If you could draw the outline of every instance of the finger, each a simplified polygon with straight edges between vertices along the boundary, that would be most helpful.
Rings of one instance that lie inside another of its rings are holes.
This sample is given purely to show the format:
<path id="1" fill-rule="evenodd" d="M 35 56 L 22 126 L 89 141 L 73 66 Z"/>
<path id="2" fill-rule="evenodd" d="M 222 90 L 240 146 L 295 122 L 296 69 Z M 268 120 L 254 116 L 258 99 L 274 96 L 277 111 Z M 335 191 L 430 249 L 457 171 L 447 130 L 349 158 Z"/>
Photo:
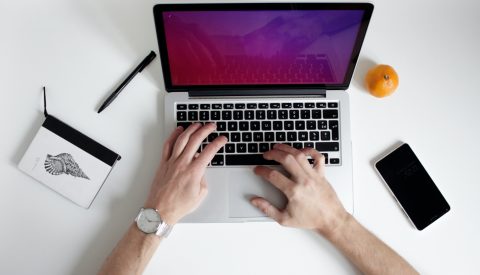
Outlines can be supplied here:
<path id="1" fill-rule="evenodd" d="M 288 145 L 284 144 L 275 144 L 273 148 L 279 150 L 283 151 L 292 155 L 293 155 L 299 164 L 304 170 L 308 171 L 312 168 L 306 156 L 303 151 L 298 150 Z"/>
<path id="2" fill-rule="evenodd" d="M 290 193 L 289 191 L 293 183 L 293 182 L 280 172 L 277 170 L 272 169 L 264 166 L 258 166 L 254 168 L 254 173 L 259 176 L 263 178 L 269 182 L 276 187 L 286 195 L 288 196 Z"/>
<path id="3" fill-rule="evenodd" d="M 172 155 L 171 153 L 171 158 L 172 158 L 176 159 L 183 151 L 185 147 L 188 142 L 191 135 L 202 126 L 201 125 L 200 123 L 195 123 L 191 125 L 180 134 L 177 139 L 173 148 Z"/>
<path id="4" fill-rule="evenodd" d="M 194 133 L 190 136 L 189 140 L 179 158 L 185 158 L 189 160 L 193 159 L 198 149 L 201 145 L 202 141 L 206 139 L 210 133 L 211 134 L 216 128 L 216 124 L 212 123 L 209 123 L 200 128 Z"/>
<path id="5" fill-rule="evenodd" d="M 210 162 L 218 151 L 226 144 L 228 140 L 225 136 L 219 136 L 213 141 L 208 144 L 194 161 L 195 163 L 201 167 L 206 167 Z"/>
<path id="6" fill-rule="evenodd" d="M 295 157 L 291 154 L 281 150 L 275 149 L 274 149 L 264 153 L 264 158 L 268 160 L 274 160 L 280 163 L 285 169 L 289 174 L 296 178 L 297 178 L 304 174 L 304 170 L 300 165 Z"/>
<path id="7" fill-rule="evenodd" d="M 183 127 L 179 126 L 171 133 L 169 137 L 165 142 L 163 147 L 162 160 L 163 161 L 165 161 L 169 159 L 171 155 L 174 144 L 178 137 L 183 131 L 184 130 Z"/>
<path id="8" fill-rule="evenodd" d="M 302 151 L 303 152 L 307 155 L 311 156 L 313 158 L 314 162 L 313 169 L 319 172 L 322 172 L 324 168 L 325 164 L 325 159 L 324 155 L 320 153 L 316 150 L 312 148 L 303 148 Z"/>
<path id="9" fill-rule="evenodd" d="M 278 209 L 274 206 L 268 201 L 263 198 L 259 197 L 254 197 L 256 198 L 251 199 L 251 203 L 269 217 L 273 219 L 279 223 L 279 224 L 283 224 L 285 221 L 285 214 Z"/>

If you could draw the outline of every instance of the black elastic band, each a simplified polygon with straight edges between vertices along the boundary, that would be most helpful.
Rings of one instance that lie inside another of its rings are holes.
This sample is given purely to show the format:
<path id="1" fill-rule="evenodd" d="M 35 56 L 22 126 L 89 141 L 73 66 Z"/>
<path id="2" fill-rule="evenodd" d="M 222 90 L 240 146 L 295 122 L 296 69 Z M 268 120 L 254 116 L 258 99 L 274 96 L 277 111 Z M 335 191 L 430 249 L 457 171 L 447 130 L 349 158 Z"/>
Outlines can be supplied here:
<path id="1" fill-rule="evenodd" d="M 44 114 L 46 118 L 48 115 L 47 109 L 46 96 L 46 90 L 45 86 L 43 86 L 44 98 Z"/>

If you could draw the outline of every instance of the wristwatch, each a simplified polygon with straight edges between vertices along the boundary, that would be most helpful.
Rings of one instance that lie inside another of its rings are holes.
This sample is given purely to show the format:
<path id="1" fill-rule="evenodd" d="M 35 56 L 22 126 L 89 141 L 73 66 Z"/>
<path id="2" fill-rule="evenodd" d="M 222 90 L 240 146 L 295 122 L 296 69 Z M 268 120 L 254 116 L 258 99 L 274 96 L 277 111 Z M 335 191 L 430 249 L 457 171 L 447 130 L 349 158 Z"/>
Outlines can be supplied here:
<path id="1" fill-rule="evenodd" d="M 160 215 L 156 209 L 150 208 L 141 208 L 135 220 L 136 223 L 139 230 L 147 234 L 154 234 L 160 237 L 166 238 L 169 234 L 173 227 L 173 226 L 169 225 L 163 221 Z"/>

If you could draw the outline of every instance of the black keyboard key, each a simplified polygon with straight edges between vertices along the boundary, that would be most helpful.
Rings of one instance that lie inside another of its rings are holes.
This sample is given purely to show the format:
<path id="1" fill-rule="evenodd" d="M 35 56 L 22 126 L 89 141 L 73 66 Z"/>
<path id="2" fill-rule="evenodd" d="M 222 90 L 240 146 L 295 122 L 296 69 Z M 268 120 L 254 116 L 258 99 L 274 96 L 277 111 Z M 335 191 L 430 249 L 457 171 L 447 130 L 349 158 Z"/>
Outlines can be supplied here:
<path id="1" fill-rule="evenodd" d="M 243 120 L 243 111 L 242 111 L 237 110 L 233 111 L 233 119 L 236 120 Z"/>
<path id="2" fill-rule="evenodd" d="M 338 118 L 338 110 L 332 110 L 328 109 L 323 111 L 323 117 L 326 119 L 334 119 Z"/>
<path id="3" fill-rule="evenodd" d="M 299 117 L 299 110 L 290 110 L 289 113 L 289 119 L 298 119 Z"/>
<path id="4" fill-rule="evenodd" d="M 222 111 L 222 120 L 231 120 L 232 118 L 232 112 L 230 111 Z"/>
<path id="5" fill-rule="evenodd" d="M 292 147 L 296 149 L 301 149 L 303 148 L 303 144 L 299 142 L 296 142 L 292 144 Z"/>
<path id="6" fill-rule="evenodd" d="M 249 111 L 245 111 L 245 120 L 253 120 L 254 118 L 254 111 L 247 110 Z"/>
<path id="7" fill-rule="evenodd" d="M 247 149 L 247 147 L 246 143 L 237 143 L 236 145 L 236 149 L 237 153 L 245 153 Z"/>
<path id="8" fill-rule="evenodd" d="M 267 113 L 267 119 L 274 120 L 277 118 L 277 111 L 275 110 L 268 110 Z"/>
<path id="9" fill-rule="evenodd" d="M 212 142 L 214 139 L 218 137 L 218 133 L 214 132 L 214 133 L 209 134 L 207 140 L 209 141 L 207 142 Z"/>
<path id="10" fill-rule="evenodd" d="M 311 131 L 309 135 L 311 141 L 317 141 L 321 138 L 319 136 L 319 132 L 315 131 Z"/>
<path id="11" fill-rule="evenodd" d="M 318 122 L 318 129 L 322 130 L 327 129 L 327 122 L 325 120 L 321 120 L 319 121 Z"/>
<path id="12" fill-rule="evenodd" d="M 222 109 L 222 104 L 212 104 L 212 109 Z"/>
<path id="13" fill-rule="evenodd" d="M 274 161 L 264 159 L 262 154 L 235 154 L 231 155 L 225 155 L 226 165 L 278 165 L 278 163 Z"/>
<path id="14" fill-rule="evenodd" d="M 339 151 L 339 143 L 337 142 L 316 142 L 315 145 L 316 150 L 321 152 L 330 151 Z"/>
<path id="15" fill-rule="evenodd" d="M 341 161 L 337 158 L 331 158 L 330 160 L 330 164 L 339 164 L 340 162 Z"/>
<path id="16" fill-rule="evenodd" d="M 242 135 L 242 141 L 244 142 L 248 142 L 252 141 L 252 133 L 250 132 L 243 132 Z"/>
<path id="17" fill-rule="evenodd" d="M 262 121 L 262 129 L 263 131 L 267 130 L 271 130 L 272 129 L 271 125 L 271 121 Z"/>
<path id="18" fill-rule="evenodd" d="M 217 126 L 216 130 L 219 131 L 226 131 L 226 122 L 217 122 L 216 125 Z"/>
<path id="19" fill-rule="evenodd" d="M 233 142 L 240 142 L 241 140 L 241 134 L 238 132 L 234 132 L 230 133 L 230 141 Z"/>
<path id="20" fill-rule="evenodd" d="M 270 108 L 272 109 L 276 109 L 280 108 L 280 103 L 270 103 Z"/>
<path id="21" fill-rule="evenodd" d="M 263 110 L 258 110 L 256 111 L 255 112 L 257 121 L 258 120 L 264 120 L 266 118 L 265 111 Z"/>
<path id="22" fill-rule="evenodd" d="M 209 119 L 209 111 L 201 111 L 199 112 L 200 116 L 200 120 L 203 121 L 208 121 Z"/>
<path id="23" fill-rule="evenodd" d="M 307 141 L 308 139 L 308 132 L 304 131 L 300 131 L 299 133 L 298 131 L 298 140 L 301 141 Z"/>
<path id="24" fill-rule="evenodd" d="M 316 129 L 316 125 L 317 125 L 316 121 L 310 120 L 306 122 L 306 128 L 309 130 L 314 130 Z"/>
<path id="25" fill-rule="evenodd" d="M 292 108 L 292 103 L 282 103 L 281 107 L 282 105 L 282 108 Z"/>
<path id="26" fill-rule="evenodd" d="M 287 131 L 287 140 L 290 141 L 297 141 L 297 134 L 298 133 L 294 132 L 289 131 L 288 133 Z"/>
<path id="27" fill-rule="evenodd" d="M 314 148 L 314 143 L 312 142 L 305 142 L 304 144 L 304 148 Z"/>
<path id="28" fill-rule="evenodd" d="M 273 121 L 273 130 L 281 130 L 284 128 L 282 127 L 283 125 L 282 121 Z"/>
<path id="29" fill-rule="evenodd" d="M 177 121 L 186 121 L 187 119 L 187 113 L 184 111 L 180 111 L 178 112 L 177 113 Z"/>
<path id="30" fill-rule="evenodd" d="M 329 128 L 331 131 L 332 140 L 339 140 L 339 136 L 338 121 L 334 120 L 330 120 L 329 123 Z"/>
<path id="31" fill-rule="evenodd" d="M 225 146 L 225 152 L 228 153 L 234 153 L 235 151 L 235 144 L 231 143 L 227 143 Z"/>
<path id="32" fill-rule="evenodd" d="M 293 107 L 296 108 L 303 108 L 303 103 L 293 103 Z"/>
<path id="33" fill-rule="evenodd" d="M 338 108 L 338 103 L 334 102 L 329 102 L 328 104 L 328 108 Z"/>
<path id="34" fill-rule="evenodd" d="M 253 135 L 253 140 L 257 142 L 259 142 L 263 141 L 263 132 L 254 132 Z"/>
<path id="35" fill-rule="evenodd" d="M 188 114 L 188 120 L 193 121 L 199 120 L 198 119 L 198 112 L 196 111 L 189 111 Z"/>
<path id="36" fill-rule="evenodd" d="M 301 110 L 301 115 L 299 116 L 303 119 L 310 119 L 310 110 Z"/>
<path id="37" fill-rule="evenodd" d="M 210 109 L 210 104 L 200 104 L 200 109 L 201 109 L 205 110 Z"/>
<path id="38" fill-rule="evenodd" d="M 221 119 L 220 115 L 221 115 L 220 111 L 212 111 L 211 114 L 211 120 L 219 120 Z"/>
<path id="39" fill-rule="evenodd" d="M 307 103 L 305 103 L 305 108 L 315 108 L 315 103 L 311 102 Z"/>
<path id="40" fill-rule="evenodd" d="M 270 150 L 269 144 L 267 143 L 260 143 L 259 146 L 259 152 L 262 153 L 266 152 Z"/>
<path id="41" fill-rule="evenodd" d="M 251 153 L 258 153 L 258 144 L 256 143 L 249 143 L 247 147 L 248 147 L 248 152 Z"/>
<path id="42" fill-rule="evenodd" d="M 293 130 L 294 128 L 294 122 L 292 121 L 284 121 L 284 129 L 287 130 Z"/>
<path id="43" fill-rule="evenodd" d="M 323 111 L 316 109 L 314 110 L 312 110 L 312 118 L 315 119 L 321 119 L 322 115 L 321 116 L 322 112 Z"/>
<path id="44" fill-rule="evenodd" d="M 274 132 L 265 132 L 265 136 L 264 140 L 267 141 L 272 141 L 276 140 L 274 138 Z"/>
<path id="45" fill-rule="evenodd" d="M 288 111 L 286 110 L 279 110 L 278 113 L 278 118 L 281 119 L 287 119 L 288 117 Z"/>
<path id="46" fill-rule="evenodd" d="M 279 141 L 285 141 L 286 139 L 286 133 L 284 132 L 276 132 L 276 139 L 277 143 Z"/>
<path id="47" fill-rule="evenodd" d="M 316 102 L 316 107 L 319 108 L 326 108 L 326 103 L 324 102 L 318 102 L 317 104 Z"/>
<path id="48" fill-rule="evenodd" d="M 305 130 L 305 121 L 295 121 L 295 129 L 298 130 Z"/>
<path id="49" fill-rule="evenodd" d="M 228 131 L 237 131 L 238 129 L 238 125 L 236 121 L 232 121 L 234 122 L 228 122 Z"/>
<path id="50" fill-rule="evenodd" d="M 257 104 L 255 103 L 248 103 L 247 105 L 247 109 L 256 109 L 257 108 Z"/>
<path id="51" fill-rule="evenodd" d="M 192 123 L 186 122 L 178 122 L 177 125 L 177 127 L 182 126 L 182 127 L 184 130 L 188 128 L 191 124 Z"/>
<path id="52" fill-rule="evenodd" d="M 197 104 L 188 104 L 189 111 L 190 110 L 197 110 L 199 107 L 199 105 Z"/>
<path id="53" fill-rule="evenodd" d="M 248 131 L 249 129 L 249 123 L 246 121 L 243 121 L 239 122 L 239 130 L 242 131 Z"/>
<path id="54" fill-rule="evenodd" d="M 330 132 L 328 131 L 321 131 L 321 140 L 330 140 Z"/>
<path id="55" fill-rule="evenodd" d="M 235 109 L 245 109 L 246 105 L 243 103 L 239 103 L 235 104 Z"/>
<path id="56" fill-rule="evenodd" d="M 250 130 L 255 131 L 259 131 L 260 129 L 260 122 L 258 121 L 254 121 L 250 122 Z"/>
<path id="57" fill-rule="evenodd" d="M 232 104 L 223 104 L 223 109 L 233 109 L 234 107 L 234 105 Z"/>
<path id="58" fill-rule="evenodd" d="M 185 104 L 177 104 L 177 110 L 186 110 L 187 109 L 187 105 Z"/>
<path id="59" fill-rule="evenodd" d="M 268 103 L 259 103 L 258 106 L 260 109 L 267 109 L 268 107 Z"/>
<path id="60" fill-rule="evenodd" d="M 224 136 L 228 139 L 226 140 L 229 140 L 229 133 L 227 132 L 219 132 L 219 136 Z"/>
<path id="61" fill-rule="evenodd" d="M 214 166 L 223 166 L 224 164 L 224 156 L 222 155 L 215 155 L 211 162 L 211 165 Z"/>

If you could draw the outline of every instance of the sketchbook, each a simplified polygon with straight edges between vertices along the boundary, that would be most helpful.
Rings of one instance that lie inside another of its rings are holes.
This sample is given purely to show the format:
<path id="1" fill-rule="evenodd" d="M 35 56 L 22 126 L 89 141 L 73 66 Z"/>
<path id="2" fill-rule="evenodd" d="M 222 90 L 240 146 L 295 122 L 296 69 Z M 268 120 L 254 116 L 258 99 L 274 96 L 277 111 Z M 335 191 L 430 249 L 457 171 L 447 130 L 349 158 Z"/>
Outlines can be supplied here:
<path id="1" fill-rule="evenodd" d="M 46 118 L 18 165 L 18 168 L 35 179 L 82 207 L 89 208 L 93 201 L 115 164 L 121 157 L 116 153 L 107 148 L 54 117 L 50 115 L 46 114 Z"/>

